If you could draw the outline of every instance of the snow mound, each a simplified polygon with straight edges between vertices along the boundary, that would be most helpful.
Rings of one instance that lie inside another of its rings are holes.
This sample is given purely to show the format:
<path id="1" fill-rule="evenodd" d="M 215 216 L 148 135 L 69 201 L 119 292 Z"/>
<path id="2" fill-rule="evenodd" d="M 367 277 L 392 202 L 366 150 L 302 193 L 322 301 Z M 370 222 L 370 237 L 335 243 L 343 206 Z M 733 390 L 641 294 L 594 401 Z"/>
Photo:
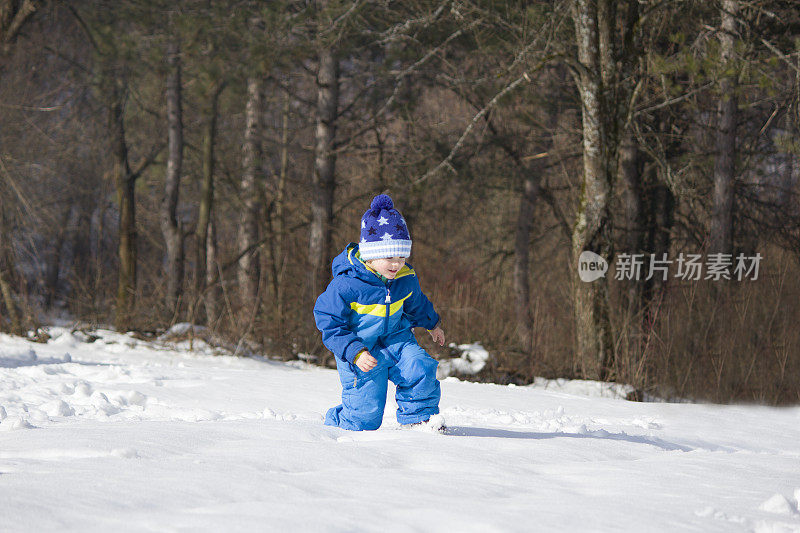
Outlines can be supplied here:
<path id="1" fill-rule="evenodd" d="M 4 349 L 0 354 L 0 367 L 4 367 L 9 368 L 14 367 L 25 366 L 36 362 L 38 359 L 37 353 L 31 348 L 26 346 L 19 348 Z"/>
<path id="2" fill-rule="evenodd" d="M 318 356 L 301 352 L 297 354 L 298 359 L 304 362 L 312 364 L 318 361 Z"/>
<path id="3" fill-rule="evenodd" d="M 168 330 L 158 337 L 161 341 L 169 341 L 189 335 L 199 336 L 204 334 L 208 330 L 205 326 L 196 325 L 186 322 L 181 323 L 177 323 L 170 327 Z"/>
<path id="4" fill-rule="evenodd" d="M 775 494 L 759 506 L 759 509 L 771 513 L 792 516 L 798 514 L 798 501 L 790 502 L 784 495 L 777 493 L 779 494 Z M 797 494 L 800 490 L 800 488 L 794 492 Z"/>
<path id="5" fill-rule="evenodd" d="M 629 394 L 635 392 L 635 388 L 629 385 L 609 382 L 602 382 L 587 380 L 549 379 L 537 377 L 529 387 L 542 389 L 554 392 L 587 397 L 603 398 L 627 398 Z"/>
<path id="6" fill-rule="evenodd" d="M 490 357 L 489 352 L 478 342 L 470 344 L 463 344 L 459 345 L 451 344 L 451 348 L 461 353 L 460 357 L 449 359 L 439 361 L 439 365 L 437 369 L 437 378 L 443 379 L 454 374 L 473 375 L 481 371 L 485 366 Z"/>

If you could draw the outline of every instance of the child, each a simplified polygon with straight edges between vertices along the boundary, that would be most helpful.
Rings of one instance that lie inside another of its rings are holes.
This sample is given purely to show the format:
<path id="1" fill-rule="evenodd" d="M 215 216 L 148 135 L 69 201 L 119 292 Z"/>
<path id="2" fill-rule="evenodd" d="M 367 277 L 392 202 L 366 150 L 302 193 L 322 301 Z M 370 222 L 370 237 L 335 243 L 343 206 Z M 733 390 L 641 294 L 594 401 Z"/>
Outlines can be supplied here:
<path id="1" fill-rule="evenodd" d="M 326 412 L 325 424 L 352 430 L 374 430 L 380 427 L 383 416 L 389 378 L 396 385 L 397 419 L 401 425 L 426 425 L 437 431 L 444 431 L 444 424 L 439 412 L 440 386 L 436 376 L 437 362 L 420 347 L 411 331 L 415 327 L 426 327 L 435 342 L 443 347 L 445 338 L 439 323 L 439 316 L 426 296 L 422 293 L 416 273 L 404 260 L 410 255 L 412 242 L 404 219 L 394 207 L 390 196 L 381 194 L 374 198 L 361 220 L 361 240 L 359 244 L 351 243 L 332 263 L 334 278 L 317 300 L 314 309 L 316 324 L 322 335 L 324 344 L 334 353 L 342 386 L 342 403 Z"/>

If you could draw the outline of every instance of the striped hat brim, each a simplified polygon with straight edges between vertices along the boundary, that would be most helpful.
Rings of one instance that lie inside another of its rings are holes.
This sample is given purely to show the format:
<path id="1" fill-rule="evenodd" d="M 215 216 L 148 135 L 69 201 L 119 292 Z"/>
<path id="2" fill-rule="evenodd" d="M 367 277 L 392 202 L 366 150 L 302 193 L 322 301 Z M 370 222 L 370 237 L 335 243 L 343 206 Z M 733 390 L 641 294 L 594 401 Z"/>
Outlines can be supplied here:
<path id="1" fill-rule="evenodd" d="M 412 244 L 412 240 L 401 240 L 390 239 L 392 240 L 370 241 L 363 241 L 359 243 L 359 249 L 362 260 L 367 260 L 396 257 L 409 257 Z"/>

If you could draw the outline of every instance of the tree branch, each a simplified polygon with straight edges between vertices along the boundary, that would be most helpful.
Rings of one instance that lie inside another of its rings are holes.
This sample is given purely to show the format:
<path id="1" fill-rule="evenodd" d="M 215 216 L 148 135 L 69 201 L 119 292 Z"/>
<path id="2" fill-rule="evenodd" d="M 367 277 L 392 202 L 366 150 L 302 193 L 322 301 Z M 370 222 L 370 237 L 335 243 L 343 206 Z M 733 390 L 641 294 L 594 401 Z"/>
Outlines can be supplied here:
<path id="1" fill-rule="evenodd" d="M 154 163 L 156 159 L 165 146 L 164 142 L 154 145 L 147 157 L 146 156 L 138 166 L 136 170 L 132 170 L 129 175 L 129 180 L 134 180 L 138 179 L 149 166 Z"/>
<path id="2" fill-rule="evenodd" d="M 8 28 L 4 31 L 3 40 L 6 44 L 16 37 L 26 20 L 36 12 L 38 8 L 37 4 L 32 0 L 24 0 L 24 1 L 12 20 Z"/>
<path id="3" fill-rule="evenodd" d="M 531 83 L 531 78 L 527 71 L 526 71 L 492 98 L 483 109 L 476 114 L 455 144 L 448 155 L 435 167 L 429 170 L 422 176 L 412 183 L 416 185 L 439 173 L 442 169 L 447 168 L 455 173 L 451 162 L 475 126 L 502 98 L 524 82 Z M 540 62 L 531 72 L 535 72 L 541 69 L 549 62 L 551 58 L 547 57 Z"/>

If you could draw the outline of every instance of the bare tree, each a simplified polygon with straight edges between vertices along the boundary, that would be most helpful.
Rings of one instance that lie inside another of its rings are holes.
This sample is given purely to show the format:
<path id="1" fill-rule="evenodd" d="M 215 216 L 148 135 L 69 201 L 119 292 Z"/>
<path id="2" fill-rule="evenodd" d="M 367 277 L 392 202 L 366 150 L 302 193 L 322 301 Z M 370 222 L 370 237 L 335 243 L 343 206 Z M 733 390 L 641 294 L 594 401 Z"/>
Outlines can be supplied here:
<path id="1" fill-rule="evenodd" d="M 125 111 L 128 87 L 125 74 L 114 75 L 106 71 L 103 75 L 104 96 L 107 113 L 107 123 L 113 167 L 111 173 L 115 186 L 119 213 L 118 218 L 118 255 L 119 265 L 116 304 L 115 326 L 120 330 L 127 330 L 131 326 L 136 304 L 138 275 L 137 270 L 138 252 L 137 245 L 138 235 L 136 219 L 135 183 L 160 152 L 164 145 L 156 145 L 135 169 L 131 167 L 125 125 Z"/>
<path id="2" fill-rule="evenodd" d="M 238 244 L 241 255 L 238 262 L 237 277 L 241 302 L 251 308 L 258 298 L 259 270 L 259 216 L 261 205 L 261 188 L 257 183 L 257 176 L 261 158 L 260 142 L 261 130 L 261 119 L 263 103 L 263 88 L 261 79 L 257 76 L 250 76 L 247 81 L 246 123 L 242 157 L 243 170 L 240 187 L 240 195 L 243 206 L 241 211 L 238 235 Z"/>
<path id="3" fill-rule="evenodd" d="M 719 83 L 718 124 L 716 139 L 716 159 L 714 173 L 713 207 L 709 243 L 710 253 L 732 253 L 733 243 L 733 217 L 736 144 L 736 124 L 737 120 L 736 75 L 732 70 L 735 60 L 735 46 L 737 30 L 736 20 L 739 9 L 739 0 L 723 0 L 721 12 L 722 21 L 720 34 L 722 78 Z"/>
<path id="4" fill-rule="evenodd" d="M 214 321 L 217 313 L 208 313 L 209 305 L 209 300 L 214 299 L 214 294 L 205 295 L 206 289 L 207 277 L 215 275 L 214 268 L 209 269 L 208 264 L 214 264 L 211 258 L 216 248 L 216 241 L 211 230 L 213 224 L 214 186 L 215 167 L 216 163 L 215 148 L 216 143 L 219 99 L 225 84 L 221 81 L 216 80 L 210 83 L 205 110 L 205 128 L 203 137 L 202 156 L 202 173 L 197 224 L 195 230 L 196 244 L 197 248 L 195 289 L 196 295 L 195 301 L 200 298 L 206 302 L 207 317 L 210 323 Z M 216 306 L 211 305 L 212 310 Z"/>
<path id="5" fill-rule="evenodd" d="M 15 333 L 22 333 L 23 329 L 22 319 L 17 308 L 16 297 L 11 283 L 16 270 L 13 255 L 11 251 L 11 235 L 6 222 L 6 214 L 2 204 L 5 199 L 0 198 L 0 295 L 9 318 L 11 331 Z M 21 2 L 13 0 L 0 0 L 0 40 L 3 54 L 8 53 L 13 42 L 25 24 L 39 8 L 39 3 L 33 0 L 25 0 Z M 0 72 L 2 72 L 2 65 L 0 65 Z"/>
<path id="6" fill-rule="evenodd" d="M 161 230 L 166 244 L 167 259 L 166 263 L 167 279 L 166 305 L 170 313 L 176 313 L 181 299 L 184 270 L 184 241 L 183 232 L 176 215 L 179 200 L 180 184 L 183 162 L 183 124 L 181 98 L 181 70 L 180 49 L 176 38 L 171 38 L 167 45 L 167 61 L 168 69 L 166 94 L 168 135 L 168 151 L 164 195 L 161 206 L 160 217 Z"/>
<path id="7" fill-rule="evenodd" d="M 216 228 L 216 223 L 212 215 L 208 228 L 207 238 L 205 244 L 206 252 L 204 269 L 205 271 L 205 282 L 207 286 L 208 296 L 205 300 L 205 307 L 208 324 L 213 324 L 218 321 L 221 313 L 221 289 L 220 285 L 221 271 L 218 261 L 218 252 Z"/>
<path id="8" fill-rule="evenodd" d="M 0 203 L 0 295 L 10 322 L 9 326 L 12 333 L 21 334 L 23 331 L 23 327 L 12 286 L 12 281 L 15 276 L 15 264 L 11 252 L 10 233 L 6 213 L 1 201 Z"/>
<path id="9" fill-rule="evenodd" d="M 286 259 L 285 254 L 285 235 L 286 227 L 285 212 L 286 188 L 289 169 L 289 128 L 290 94 L 286 92 L 284 98 L 281 115 L 280 166 L 277 173 L 268 185 L 267 193 L 269 197 L 267 219 L 270 247 L 270 277 L 272 281 L 272 294 L 274 298 L 275 322 L 279 330 L 282 330 L 284 319 L 285 291 L 283 285 L 283 272 Z"/>
<path id="10" fill-rule="evenodd" d="M 630 130 L 625 133 L 620 147 L 619 172 L 621 183 L 624 187 L 624 218 L 622 227 L 624 234 L 625 253 L 631 254 L 644 253 L 645 224 L 644 201 L 644 187 L 641 157 L 632 132 Z M 637 333 L 637 325 L 635 319 L 641 310 L 642 302 L 642 284 L 637 280 L 629 280 L 624 297 L 626 304 L 626 315 L 632 320 L 633 334 Z"/>
<path id="11" fill-rule="evenodd" d="M 313 295 L 319 294 L 327 280 L 327 273 L 331 252 L 331 229 L 333 217 L 333 204 L 335 185 L 335 176 L 336 154 L 334 150 L 336 135 L 336 123 L 339 100 L 339 60 L 334 49 L 327 48 L 320 52 L 318 70 L 316 81 L 316 125 L 314 159 L 314 169 L 312 179 L 313 194 L 312 198 L 311 223 L 309 242 L 309 288 Z"/>
<path id="12" fill-rule="evenodd" d="M 625 76 L 630 74 L 633 50 L 633 33 L 638 14 L 638 5 L 636 1 L 615 2 L 611 0 L 574 0 L 572 8 L 577 44 L 577 61 L 571 64 L 581 100 L 583 133 L 583 176 L 577 214 L 572 236 L 572 254 L 575 265 L 582 251 L 590 250 L 610 263 L 613 255 L 611 200 L 618 171 L 620 132 L 624 130 L 631 91 Z M 585 377 L 595 379 L 608 379 L 611 375 L 615 359 L 609 297 L 608 278 L 602 277 L 591 283 L 574 282 L 574 296 L 577 342 L 577 361 Z M 622 38 L 618 37 L 617 25 L 621 22 Z M 617 14 L 619 10 L 622 15 L 618 21 Z"/>
<path id="13" fill-rule="evenodd" d="M 533 217 L 536 204 L 539 196 L 540 178 L 537 168 L 523 180 L 523 189 L 520 195 L 519 207 L 515 237 L 514 289 L 516 308 L 517 332 L 524 350 L 528 353 L 532 350 L 533 334 L 530 300 L 530 237 L 533 224 Z"/>
<path id="14" fill-rule="evenodd" d="M 135 203 L 135 183 L 137 176 L 132 171 L 129 163 L 127 142 L 125 133 L 124 118 L 126 83 L 121 79 L 108 81 L 110 87 L 107 100 L 108 129 L 110 134 L 111 152 L 113 156 L 113 168 L 112 173 L 115 185 L 119 210 L 118 227 L 118 249 L 119 267 L 117 289 L 115 326 L 120 330 L 125 330 L 129 327 L 136 300 L 137 270 L 137 237 Z"/>

